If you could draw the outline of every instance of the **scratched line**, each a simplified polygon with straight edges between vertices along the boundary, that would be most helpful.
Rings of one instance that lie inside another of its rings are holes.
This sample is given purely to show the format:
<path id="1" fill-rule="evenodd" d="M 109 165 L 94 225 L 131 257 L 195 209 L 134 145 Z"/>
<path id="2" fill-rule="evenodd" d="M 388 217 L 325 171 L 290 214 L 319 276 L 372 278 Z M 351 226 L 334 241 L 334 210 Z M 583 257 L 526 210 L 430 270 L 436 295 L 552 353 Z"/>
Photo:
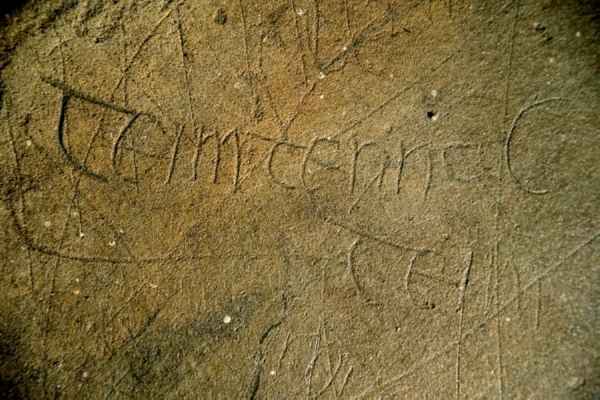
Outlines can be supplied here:
<path id="1" fill-rule="evenodd" d="M 431 70 L 426 76 L 416 81 L 411 83 L 398 91 L 396 93 L 389 97 L 379 105 L 369 111 L 365 116 L 350 124 L 332 136 L 333 140 L 353 130 L 364 123 L 376 114 L 400 98 L 404 94 L 421 84 L 426 82 L 430 75 L 434 73 L 441 68 L 451 59 L 456 55 L 454 53 L 446 58 L 434 67 Z"/>
<path id="2" fill-rule="evenodd" d="M 450 342 L 437 351 L 422 359 L 414 363 L 401 374 L 382 382 L 377 386 L 373 385 L 367 388 L 361 393 L 350 398 L 353 400 L 363 399 L 376 393 L 392 389 L 404 379 L 420 369 L 424 367 L 434 360 L 448 352 L 461 343 L 467 338 L 479 331 L 484 326 L 493 321 L 505 310 L 520 298 L 524 294 L 535 286 L 539 282 L 547 278 L 559 268 L 563 264 L 593 242 L 600 237 L 600 229 L 557 262 L 534 278 L 508 300 L 499 306 L 494 313 L 483 319 L 480 323 L 466 331 L 461 337 Z"/>
<path id="3" fill-rule="evenodd" d="M 358 236 L 378 242 L 382 244 L 396 248 L 402 250 L 411 251 L 415 252 L 419 254 L 425 254 L 434 252 L 434 250 L 425 248 L 415 247 L 397 243 L 390 240 L 386 238 L 380 237 L 376 235 L 369 232 L 365 232 L 359 229 L 354 227 L 335 220 L 331 217 L 325 217 L 325 222 L 332 225 L 343 229 Z"/>

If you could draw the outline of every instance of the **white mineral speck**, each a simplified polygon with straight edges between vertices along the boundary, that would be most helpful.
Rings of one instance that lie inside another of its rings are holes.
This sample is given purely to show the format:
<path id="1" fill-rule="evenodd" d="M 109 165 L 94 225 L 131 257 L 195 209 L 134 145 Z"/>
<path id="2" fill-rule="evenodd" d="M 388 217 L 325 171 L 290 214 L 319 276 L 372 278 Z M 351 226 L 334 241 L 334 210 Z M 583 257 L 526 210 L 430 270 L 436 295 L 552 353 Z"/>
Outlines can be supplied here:
<path id="1" fill-rule="evenodd" d="M 52 225 L 50 221 L 46 221 L 43 223 L 44 227 L 48 228 Z"/>
<path id="2" fill-rule="evenodd" d="M 434 90 L 431 91 L 431 96 L 435 98 L 436 97 L 438 96 L 438 91 L 434 89 Z"/>
<path id="3" fill-rule="evenodd" d="M 325 73 L 321 71 L 319 74 L 319 79 L 324 79 L 326 77 Z"/>
<path id="4" fill-rule="evenodd" d="M 585 385 L 585 379 L 581 377 L 571 377 L 567 382 L 567 386 L 571 389 L 577 389 Z"/>
<path id="5" fill-rule="evenodd" d="M 576 37 L 581 37 L 581 32 L 579 31 L 576 32 Z"/>
<path id="6" fill-rule="evenodd" d="M 275 370 L 271 370 L 270 373 L 271 376 L 275 376 L 276 375 L 276 371 Z"/>
<path id="7" fill-rule="evenodd" d="M 27 147 L 30 147 L 32 145 L 32 141 L 30 140 L 26 140 L 26 142 L 25 142 Z"/>
<path id="8" fill-rule="evenodd" d="M 223 319 L 223 322 L 226 324 L 228 324 L 232 322 L 232 317 L 228 315 L 225 315 Z"/>
<path id="9" fill-rule="evenodd" d="M 319 96 L 320 99 L 324 99 L 325 96 L 323 94 Z"/>
<path id="10" fill-rule="evenodd" d="M 297 15 L 302 16 L 306 13 L 305 12 L 303 9 L 300 8 L 296 10 Z"/>
<path id="11" fill-rule="evenodd" d="M 116 241 L 115 240 L 111 240 L 108 244 L 110 247 L 114 247 L 116 245 Z"/>

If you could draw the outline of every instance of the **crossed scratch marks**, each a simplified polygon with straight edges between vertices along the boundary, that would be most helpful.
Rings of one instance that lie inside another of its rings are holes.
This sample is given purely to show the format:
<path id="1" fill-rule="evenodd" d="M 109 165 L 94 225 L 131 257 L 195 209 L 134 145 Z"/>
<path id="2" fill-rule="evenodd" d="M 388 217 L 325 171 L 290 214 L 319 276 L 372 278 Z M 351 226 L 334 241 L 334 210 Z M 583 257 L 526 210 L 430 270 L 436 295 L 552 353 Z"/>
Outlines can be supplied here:
<path id="1" fill-rule="evenodd" d="M 292 14 L 295 32 L 296 50 L 300 57 L 299 64 L 302 71 L 305 87 L 309 80 L 307 73 L 308 64 L 307 58 L 311 59 L 313 68 L 320 74 L 329 74 L 343 70 L 348 60 L 353 59 L 357 64 L 361 65 L 358 55 L 359 51 L 365 44 L 378 39 L 388 25 L 392 25 L 392 36 L 396 36 L 397 32 L 394 32 L 394 23 L 398 12 L 399 5 L 390 3 L 387 10 L 381 15 L 372 19 L 354 33 L 351 20 L 351 10 L 347 0 L 344 1 L 343 15 L 345 27 L 345 45 L 336 53 L 331 56 L 322 55 L 321 36 L 323 19 L 320 0 L 311 0 L 311 11 L 307 15 L 306 10 L 298 8 L 294 0 L 288 0 L 288 7 Z M 414 2 L 408 8 L 415 8 L 419 2 Z M 405 28 L 404 32 L 411 32 Z"/>
<path id="2" fill-rule="evenodd" d="M 401 381 L 453 349 L 461 342 L 479 332 L 481 328 L 492 322 L 523 295 L 533 288 L 540 282 L 548 278 L 562 266 L 566 262 L 600 238 L 600 231 L 597 231 L 586 240 L 581 243 L 551 266 L 532 279 L 516 293 L 502 304 L 499 304 L 494 313 L 481 320 L 478 324 L 468 330 L 463 332 L 462 336 L 452 341 L 446 345 L 417 361 L 407 368 L 400 374 L 379 383 L 371 385 L 362 392 L 350 398 L 355 400 L 373 397 L 375 393 L 383 393 L 391 390 L 398 385 Z"/>
<path id="3" fill-rule="evenodd" d="M 25 190 L 22 189 L 25 182 L 22 173 L 21 157 L 19 156 L 16 145 L 15 136 L 12 125 L 10 122 L 10 97 L 5 95 L 5 110 L 6 124 L 8 136 L 8 141 L 10 144 L 10 151 L 15 160 L 14 172 L 17 180 L 15 188 L 17 198 L 20 204 L 20 211 L 22 220 L 25 221 L 26 215 L 26 205 Z M 31 255 L 31 249 L 27 246 L 28 269 L 31 293 L 32 299 L 35 295 L 35 277 L 32 258 Z M 5 202 L 13 220 L 18 224 L 18 216 L 14 205 L 10 205 L 11 196 L 2 190 L 2 198 Z"/>
<path id="4" fill-rule="evenodd" d="M 303 380 L 305 397 L 314 400 L 322 398 L 340 398 L 343 394 L 353 372 L 354 368 L 349 359 L 349 354 L 340 349 L 336 351 L 334 347 L 335 339 L 330 336 L 330 328 L 321 309 L 318 326 L 315 332 L 307 335 L 308 339 L 307 348 L 308 359 L 304 368 Z M 286 236 L 280 236 L 278 249 L 281 254 L 284 270 L 282 284 L 285 288 L 290 284 L 289 277 L 290 257 Z M 275 362 L 277 371 L 281 369 L 283 360 L 289 352 L 290 343 L 299 337 L 288 333 L 285 338 L 281 351 Z M 321 303 L 323 305 L 324 292 L 326 284 L 325 270 L 322 268 L 322 280 Z M 279 321 L 283 321 L 287 314 L 287 301 L 286 288 L 282 296 L 284 300 L 283 316 Z M 319 383 L 314 378 L 317 371 L 324 372 L 326 378 Z"/>
<path id="5" fill-rule="evenodd" d="M 291 11 L 295 21 L 297 37 L 299 38 L 300 32 L 295 6 L 293 0 L 289 0 L 289 4 L 283 4 L 266 17 L 266 21 L 263 21 L 261 16 L 258 26 L 260 27 L 259 42 L 258 71 L 252 71 L 251 55 L 249 45 L 249 28 L 245 9 L 242 0 L 239 0 L 239 5 L 243 27 L 245 67 L 244 75 L 249 81 L 252 91 L 253 102 L 255 106 L 254 115 L 254 121 L 258 126 L 258 122 L 263 118 L 262 103 L 261 97 L 265 97 L 275 118 L 279 131 L 279 135 L 283 140 L 287 139 L 287 133 L 298 117 L 301 113 L 301 108 L 308 98 L 314 91 L 317 85 L 317 81 L 309 82 L 307 75 L 303 52 L 301 51 L 302 43 L 300 39 L 297 42 L 299 50 L 302 54 L 302 67 L 305 89 L 300 96 L 289 116 L 284 117 L 278 108 L 274 97 L 269 86 L 268 76 L 264 68 L 262 56 L 263 42 L 276 27 L 277 23 L 286 12 Z"/>
<path id="6" fill-rule="evenodd" d="M 14 203 L 14 199 L 6 198 L 4 200 L 7 206 L 14 230 L 21 241 L 29 250 L 48 256 L 63 260 L 67 260 L 85 263 L 101 263 L 115 265 L 147 263 L 159 263 L 185 261 L 190 261 L 190 258 L 176 255 L 177 248 L 171 251 L 166 255 L 155 257 L 123 258 L 96 256 L 85 256 L 74 254 L 66 253 L 62 251 L 62 244 L 58 244 L 57 248 L 52 248 L 36 242 L 29 231 L 26 221 L 21 222 Z"/>
<path id="7" fill-rule="evenodd" d="M 335 363 L 331 356 L 329 337 L 327 333 L 327 326 L 325 322 L 321 320 L 319 324 L 318 331 L 313 335 L 314 339 L 311 344 L 312 350 L 312 354 L 306 367 L 304 376 L 306 388 L 306 399 L 319 399 L 329 391 L 333 392 L 334 398 L 339 398 L 343 393 L 353 371 L 353 366 L 349 365 L 347 371 L 344 375 L 340 375 L 343 366 L 347 361 L 347 353 L 339 353 Z M 315 369 L 321 358 L 326 358 L 322 363 L 325 365 L 328 376 L 327 380 L 324 382 L 320 388 L 314 388 L 313 378 Z M 341 384 L 336 384 L 338 377 L 342 377 Z M 325 357 L 322 357 L 324 352 Z"/>
<path id="8" fill-rule="evenodd" d="M 304 80 L 304 84 L 308 86 L 307 66 L 306 55 L 308 54 L 312 59 L 312 64 L 315 69 L 320 70 L 320 43 L 321 15 L 320 0 L 311 0 L 313 12 L 311 27 L 309 21 L 302 17 L 303 25 L 299 16 L 304 16 L 305 11 L 297 7 L 294 0 L 288 0 L 289 9 L 293 16 L 296 39 L 296 50 L 300 56 L 300 64 Z"/>
<path id="9" fill-rule="evenodd" d="M 391 240 L 373 233 L 365 231 L 351 225 L 341 222 L 330 216 L 324 216 L 326 217 L 321 217 L 326 223 L 344 230 L 357 236 L 400 250 L 414 252 L 419 255 L 422 255 L 434 252 L 434 250 L 428 248 L 416 247 L 397 243 Z"/>
<path id="10" fill-rule="evenodd" d="M 352 131 L 366 122 L 374 116 L 403 96 L 405 94 L 416 87 L 427 82 L 430 76 L 441 68 L 458 53 L 454 53 L 443 60 L 434 67 L 423 77 L 409 84 L 395 93 L 373 108 L 362 117 L 344 127 L 333 135 L 331 139 L 335 139 Z"/>
<path id="11" fill-rule="evenodd" d="M 280 138 L 271 138 L 252 133 L 249 135 L 268 142 L 273 142 L 273 145 L 269 151 L 243 176 L 239 180 L 240 185 L 254 173 L 256 169 L 260 167 L 261 164 L 265 163 L 270 177 L 284 187 L 292 188 L 292 186 L 278 180 L 272 172 L 272 166 L 274 154 L 278 147 L 285 146 L 296 148 L 306 148 L 306 146 L 294 143 L 288 140 L 288 134 L 289 130 L 293 125 L 298 117 L 301 113 L 306 100 L 316 87 L 316 83 L 312 83 L 309 88 L 307 88 L 301 97 L 297 102 L 293 111 L 286 121 L 278 120 L 279 129 L 278 134 Z M 275 112 L 277 106 L 270 100 L 271 106 Z"/>
<path id="12" fill-rule="evenodd" d="M 81 99 L 93 104 L 101 106 L 109 110 L 125 114 L 134 114 L 139 113 L 135 111 L 101 99 L 81 92 L 62 82 L 53 78 L 49 77 L 41 77 L 42 81 L 62 91 L 64 96 L 68 98 L 73 97 Z M 146 115 L 151 115 L 147 113 L 143 113 Z"/>
<path id="13" fill-rule="evenodd" d="M 455 283 L 449 281 L 443 278 L 419 271 L 414 268 L 417 257 L 436 252 L 432 249 L 409 246 L 394 242 L 388 239 L 347 224 L 338 221 L 331 217 L 325 217 L 325 222 L 350 233 L 357 236 L 348 249 L 346 255 L 346 264 L 358 297 L 367 303 L 373 303 L 373 301 L 366 293 L 359 279 L 355 266 L 354 258 L 357 247 L 360 245 L 362 240 L 374 242 L 399 250 L 413 252 L 404 280 L 404 288 L 408 297 L 412 304 L 419 308 L 424 308 L 428 309 L 432 308 L 432 304 L 427 301 L 420 303 L 414 300 L 410 288 L 411 279 L 412 275 L 418 275 L 434 281 L 455 286 Z M 468 268 L 470 269 L 472 254 L 472 252 L 468 262 Z"/>
<path id="14" fill-rule="evenodd" d="M 170 9 L 162 16 L 139 45 L 135 53 L 124 68 L 118 81 L 111 91 L 111 100 L 107 101 L 83 93 L 58 80 L 48 77 L 41 78 L 44 82 L 62 91 L 61 105 L 59 113 L 57 132 L 57 137 L 61 150 L 69 163 L 84 174 L 102 181 L 107 179 L 86 168 L 86 162 L 90 155 L 92 147 L 99 133 L 105 119 L 107 110 L 129 115 L 128 121 L 120 131 L 113 146 L 113 167 L 115 161 L 116 151 L 134 122 L 141 116 L 145 116 L 155 121 L 159 119 L 149 113 L 141 112 L 120 106 L 112 102 L 117 90 L 123 83 L 131 68 L 142 50 L 154 35 L 160 26 L 172 13 L 174 9 Z M 74 159 L 66 150 L 64 139 L 64 128 L 67 108 L 70 98 L 76 98 L 103 107 L 103 113 L 88 146 L 82 162 Z M 9 207 L 15 230 L 28 248 L 46 255 L 53 256 L 60 260 L 67 259 L 76 261 L 96 263 L 125 264 L 136 262 L 130 259 L 121 259 L 92 256 L 88 257 L 66 254 L 61 251 L 62 241 L 57 250 L 35 243 L 29 234 L 26 225 L 20 223 L 14 207 Z M 80 175 L 73 184 L 73 195 L 69 206 L 65 223 L 65 229 L 71 214 L 71 208 L 76 201 L 79 191 Z M 137 260 L 143 262 L 158 262 L 167 260 L 176 261 L 176 257 L 169 256 Z"/>
<path id="15" fill-rule="evenodd" d="M 358 53 L 361 47 L 367 43 L 378 39 L 388 25 L 391 25 L 391 32 L 392 37 L 396 36 L 395 27 L 395 20 L 397 16 L 399 5 L 390 3 L 384 13 L 380 16 L 373 18 L 355 33 L 352 29 L 350 8 L 346 0 L 344 3 L 344 13 L 346 33 L 349 39 L 339 52 L 326 61 L 320 64 L 320 69 L 325 73 L 330 73 L 342 70 L 345 66 L 349 58 L 353 58 L 359 65 Z M 405 12 L 418 6 L 418 2 L 413 2 Z M 403 32 L 411 32 L 404 28 Z"/>
<path id="16" fill-rule="evenodd" d="M 120 77 L 115 86 L 113 90 L 113 96 L 116 91 L 122 84 L 127 77 L 133 65 L 145 47 L 149 42 L 156 34 L 156 33 L 165 20 L 169 18 L 175 10 L 178 10 L 178 7 L 185 1 L 181 0 L 176 3 L 176 6 L 171 8 L 164 13 L 156 22 L 150 31 L 140 43 L 137 48 L 135 52 L 121 73 Z"/>
<path id="17" fill-rule="evenodd" d="M 14 136 L 10 122 L 7 117 L 8 130 L 10 142 L 13 144 L 12 149 L 16 161 L 15 172 L 19 181 L 17 187 L 17 195 L 20 206 L 22 217 L 19 216 L 18 208 L 12 196 L 4 196 L 3 199 L 7 207 L 14 231 L 28 250 L 28 252 L 32 251 L 49 256 L 57 257 L 57 260 L 54 269 L 58 269 L 58 260 L 67 259 L 74 261 L 85 262 L 117 264 L 125 264 L 132 263 L 132 260 L 122 259 L 117 259 L 97 256 L 86 257 L 82 256 L 65 254 L 61 250 L 65 239 L 66 231 L 72 208 L 76 206 L 78 194 L 76 190 L 68 207 L 66 220 L 63 227 L 58 247 L 55 249 L 36 243 L 30 234 L 25 216 L 26 205 L 24 195 L 21 186 L 23 181 L 20 158 L 14 146 Z M 148 260 L 146 261 L 157 261 L 158 259 Z M 7 105 L 10 105 L 6 96 Z M 97 99 L 92 99 L 92 101 L 97 101 Z M 63 102 L 65 101 L 65 97 L 63 97 Z"/>
<path id="18" fill-rule="evenodd" d="M 131 262 L 131 260 L 121 260 L 97 257 L 81 257 L 64 254 L 62 250 L 66 240 L 72 211 L 77 205 L 77 199 L 79 195 L 81 178 L 84 174 L 98 178 L 93 171 L 89 171 L 84 167 L 91 154 L 94 143 L 100 132 L 108 111 L 110 110 L 130 115 L 136 115 L 134 111 L 82 94 L 64 84 L 50 78 L 45 78 L 44 81 L 62 91 L 57 131 L 57 138 L 62 151 L 66 154 L 66 147 L 64 141 L 64 133 L 66 112 L 70 98 L 78 98 L 103 107 L 102 116 L 87 146 L 83 162 L 78 164 L 75 160 L 68 157 L 68 161 L 83 173 L 76 176 L 72 185 L 71 195 L 66 208 L 66 216 L 59 235 L 59 239 L 55 249 L 36 244 L 28 233 L 25 219 L 21 225 L 13 204 L 7 202 L 17 235 L 21 237 L 28 248 L 55 257 L 49 276 L 49 291 L 43 307 L 41 323 L 41 346 L 43 350 L 42 362 L 45 367 L 43 371 L 49 371 L 49 358 L 48 343 L 51 326 L 51 319 L 55 306 L 55 291 L 57 283 L 56 278 L 62 262 L 66 259 L 88 262 L 103 262 L 112 263 Z M 146 37 L 142 40 L 135 53 L 121 72 L 118 82 L 112 89 L 110 99 L 113 100 L 118 89 L 124 83 L 129 72 L 142 50 L 155 34 L 158 28 L 167 17 L 173 12 L 172 8 L 160 18 Z M 48 379 L 47 372 L 43 372 L 41 379 L 44 394 L 48 396 Z M 127 126 L 120 136 L 124 136 Z"/>
<path id="19" fill-rule="evenodd" d="M 159 118 L 148 112 L 143 112 L 127 108 L 111 102 L 86 94 L 52 78 L 43 78 L 44 82 L 62 91 L 62 100 L 59 115 L 57 134 L 59 146 L 68 164 L 85 175 L 105 183 L 109 181 L 108 177 L 99 174 L 91 170 L 81 161 L 71 155 L 64 144 L 65 130 L 65 121 L 68 103 L 71 98 L 81 99 L 102 107 L 106 110 L 118 112 L 127 115 L 128 119 L 117 135 L 112 146 L 111 158 L 114 176 L 118 176 L 117 161 L 118 151 L 122 146 L 128 131 L 140 117 L 145 116 L 153 122 L 158 122 Z M 279 120 L 279 139 L 273 139 L 250 133 L 246 135 L 273 142 L 271 149 L 264 156 L 262 161 L 257 163 L 245 176 L 240 177 L 241 168 L 240 137 L 244 133 L 237 129 L 230 130 L 221 139 L 214 133 L 206 135 L 204 126 L 197 130 L 196 150 L 192 162 L 192 180 L 196 180 L 198 176 L 198 165 L 201 151 L 206 141 L 212 138 L 216 140 L 216 148 L 217 154 L 215 163 L 214 182 L 218 179 L 221 145 L 235 138 L 236 164 L 236 170 L 234 180 L 234 191 L 237 191 L 241 183 L 251 175 L 254 170 L 265 160 L 267 171 L 272 175 L 272 164 L 274 152 L 281 146 L 289 146 L 303 149 L 307 146 L 292 143 L 288 139 L 288 132 L 300 114 L 304 103 L 315 87 L 314 82 L 303 94 L 297 103 L 294 111 L 284 120 Z M 169 168 L 164 184 L 170 183 L 173 175 L 180 145 L 183 138 L 184 124 L 179 124 L 178 131 L 175 136 L 170 158 Z M 128 182 L 128 178 L 123 179 Z"/>
<path id="20" fill-rule="evenodd" d="M 112 363 L 121 358 L 126 356 L 126 350 L 137 345 L 143 338 L 151 332 L 151 328 L 155 325 L 160 316 L 182 292 L 178 290 L 170 294 L 163 295 L 163 301 L 157 305 L 148 313 L 140 327 L 135 331 L 130 330 L 127 326 L 128 335 L 124 342 L 114 347 L 109 345 L 106 338 L 104 339 L 109 355 L 93 366 L 98 375 L 104 375 L 106 382 L 113 380 L 106 376 L 112 372 L 112 368 L 107 368 Z M 124 376 L 112 382 L 105 398 L 110 398 L 115 390 L 117 390 Z M 128 303 L 135 299 L 148 284 L 144 283 L 125 301 Z M 123 310 L 126 304 L 125 304 L 109 317 L 108 323 L 113 323 L 117 317 Z M 166 278 L 168 279 L 175 275 L 175 272 L 179 272 L 178 268 L 171 269 Z M 130 367 L 125 371 L 125 375 L 129 374 L 133 372 Z"/>
<path id="21" fill-rule="evenodd" d="M 103 182 L 108 182 L 107 178 L 89 169 L 84 163 L 73 157 L 67 149 L 65 143 L 65 125 L 66 115 L 70 101 L 73 97 L 99 106 L 105 109 L 128 115 L 129 119 L 120 130 L 113 144 L 112 153 L 112 162 L 113 170 L 117 170 L 117 154 L 119 146 L 123 140 L 127 132 L 138 118 L 143 115 L 155 120 L 157 119 L 149 113 L 135 111 L 81 92 L 69 86 L 63 82 L 47 77 L 42 77 L 42 81 L 60 90 L 62 94 L 57 126 L 56 135 L 60 150 L 67 162 L 75 169 L 90 177 Z M 91 147 L 88 148 L 88 155 Z"/>

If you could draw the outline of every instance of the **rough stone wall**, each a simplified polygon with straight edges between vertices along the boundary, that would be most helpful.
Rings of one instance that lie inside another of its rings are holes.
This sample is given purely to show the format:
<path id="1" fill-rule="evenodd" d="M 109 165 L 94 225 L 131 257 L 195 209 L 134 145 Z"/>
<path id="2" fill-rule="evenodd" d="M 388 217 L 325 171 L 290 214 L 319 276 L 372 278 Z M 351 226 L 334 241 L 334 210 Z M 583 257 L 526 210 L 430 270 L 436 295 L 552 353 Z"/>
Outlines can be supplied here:
<path id="1" fill-rule="evenodd" d="M 600 394 L 600 130 L 598 6 L 592 2 L 542 0 L 472 1 L 277 0 L 57 1 L 30 2 L 4 18 L 1 41 L 0 201 L 0 390 L 5 398 L 312 399 L 597 399 Z"/>

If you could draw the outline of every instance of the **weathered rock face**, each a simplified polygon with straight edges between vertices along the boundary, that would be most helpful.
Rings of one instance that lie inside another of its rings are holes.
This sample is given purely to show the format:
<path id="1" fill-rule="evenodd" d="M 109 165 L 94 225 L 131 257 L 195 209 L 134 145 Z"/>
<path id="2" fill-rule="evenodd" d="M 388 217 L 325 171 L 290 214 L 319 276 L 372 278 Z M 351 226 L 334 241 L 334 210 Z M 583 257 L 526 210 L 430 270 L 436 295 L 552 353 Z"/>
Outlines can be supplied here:
<path id="1" fill-rule="evenodd" d="M 1 174 L 2 270 L 0 281 L 0 388 L 10 398 L 401 399 L 592 399 L 600 393 L 600 293 L 600 138 L 597 7 L 572 1 L 390 1 L 348 0 L 116 1 L 36 1 L 6 19 L 2 42 Z"/>

